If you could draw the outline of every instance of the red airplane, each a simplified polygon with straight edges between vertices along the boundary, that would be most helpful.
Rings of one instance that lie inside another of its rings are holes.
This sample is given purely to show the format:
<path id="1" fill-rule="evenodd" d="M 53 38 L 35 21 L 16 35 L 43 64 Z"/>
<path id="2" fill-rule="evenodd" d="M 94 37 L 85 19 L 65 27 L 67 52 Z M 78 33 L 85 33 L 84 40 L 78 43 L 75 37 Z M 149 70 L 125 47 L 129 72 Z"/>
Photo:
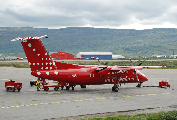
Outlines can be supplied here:
<path id="1" fill-rule="evenodd" d="M 39 79 L 45 81 L 45 79 L 57 81 L 59 81 L 59 83 L 70 83 L 67 87 L 68 90 L 71 86 L 73 91 L 76 85 L 81 85 L 81 88 L 85 88 L 87 84 L 88 85 L 92 85 L 109 84 L 114 84 L 113 88 L 112 86 L 112 91 L 118 92 L 119 88 L 119 83 L 138 83 L 138 87 L 140 87 L 143 82 L 148 81 L 148 79 L 144 74 L 139 71 L 138 70 L 138 69 L 149 68 L 154 68 L 165 67 L 163 66 L 118 66 L 96 65 L 77 65 L 64 63 L 53 61 L 44 46 L 41 40 L 43 38 L 48 38 L 47 35 L 43 35 L 45 36 L 37 37 L 29 37 L 19 38 L 19 37 L 12 40 L 10 41 L 15 41 L 19 40 L 23 41 L 21 43 L 25 52 L 27 58 L 31 69 L 31 74 Z"/>

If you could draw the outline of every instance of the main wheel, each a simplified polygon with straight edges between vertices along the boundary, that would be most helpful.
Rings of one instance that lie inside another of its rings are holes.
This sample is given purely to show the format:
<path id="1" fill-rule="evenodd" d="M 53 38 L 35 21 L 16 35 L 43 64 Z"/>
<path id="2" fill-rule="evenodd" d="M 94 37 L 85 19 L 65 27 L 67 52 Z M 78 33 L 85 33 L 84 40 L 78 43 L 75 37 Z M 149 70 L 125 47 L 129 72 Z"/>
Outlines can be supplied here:
<path id="1" fill-rule="evenodd" d="M 46 88 L 46 91 L 50 90 L 48 89 L 50 88 Z"/>
<path id="2" fill-rule="evenodd" d="M 115 89 L 115 92 L 119 92 L 117 91 L 119 90 L 117 86 Z"/>
<path id="3" fill-rule="evenodd" d="M 18 92 L 20 92 L 20 90 L 22 89 L 18 88 Z"/>
<path id="4" fill-rule="evenodd" d="M 46 87 L 45 86 L 44 91 L 48 91 L 50 89 Z"/>
<path id="5" fill-rule="evenodd" d="M 66 90 L 69 90 L 71 88 L 68 86 L 66 86 Z"/>
<path id="6" fill-rule="evenodd" d="M 58 91 L 58 88 L 56 87 L 53 89 L 56 91 Z"/>
<path id="7" fill-rule="evenodd" d="M 74 90 L 74 87 L 72 87 L 72 90 Z"/>
<path id="8" fill-rule="evenodd" d="M 86 88 L 86 85 L 81 85 L 80 84 L 81 88 Z"/>
<path id="9" fill-rule="evenodd" d="M 30 82 L 30 85 L 33 86 L 35 84 L 32 82 Z"/>
<path id="10" fill-rule="evenodd" d="M 115 91 L 115 86 L 113 86 L 112 89 L 112 91 Z"/>
<path id="11" fill-rule="evenodd" d="M 64 86 L 61 86 L 61 90 L 63 90 Z"/>
<path id="12" fill-rule="evenodd" d="M 12 91 L 15 92 L 15 88 L 12 88 Z"/>

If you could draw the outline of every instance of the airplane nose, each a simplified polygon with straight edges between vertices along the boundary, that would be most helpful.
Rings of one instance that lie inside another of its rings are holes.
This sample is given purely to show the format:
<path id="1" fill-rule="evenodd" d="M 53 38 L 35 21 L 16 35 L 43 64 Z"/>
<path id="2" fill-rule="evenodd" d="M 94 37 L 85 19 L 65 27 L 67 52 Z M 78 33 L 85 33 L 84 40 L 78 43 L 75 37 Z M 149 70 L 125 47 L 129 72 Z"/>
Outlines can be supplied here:
<path id="1" fill-rule="evenodd" d="M 144 82 L 144 81 L 148 81 L 148 79 L 144 74 L 139 71 L 137 72 L 139 73 L 137 73 L 139 81 Z"/>

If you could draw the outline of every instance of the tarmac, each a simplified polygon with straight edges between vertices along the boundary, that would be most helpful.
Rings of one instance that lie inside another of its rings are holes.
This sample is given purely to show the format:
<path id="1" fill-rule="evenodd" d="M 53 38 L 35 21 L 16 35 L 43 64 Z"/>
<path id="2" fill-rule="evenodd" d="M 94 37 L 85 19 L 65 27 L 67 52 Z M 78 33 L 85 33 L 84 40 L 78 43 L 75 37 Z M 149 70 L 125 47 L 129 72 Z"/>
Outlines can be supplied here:
<path id="1" fill-rule="evenodd" d="M 144 69 L 140 71 L 145 74 L 149 80 L 141 85 L 147 87 L 136 88 L 137 83 L 123 84 L 121 86 L 119 92 L 112 92 L 112 85 L 97 85 L 87 86 L 87 88 L 80 88 L 80 86 L 76 86 L 74 91 L 70 89 L 69 91 L 65 89 L 56 91 L 51 87 L 48 92 L 43 90 L 37 91 L 36 86 L 30 86 L 30 80 L 36 80 L 36 77 L 32 76 L 29 68 L 0 67 L 0 119 L 17 120 L 15 119 L 21 120 L 40 119 L 38 120 L 57 119 L 70 119 L 96 117 L 105 117 L 111 115 L 117 115 L 125 113 L 133 113 L 133 114 L 145 112 L 157 112 L 162 110 L 167 111 L 177 109 L 177 101 L 176 103 L 177 95 L 177 69 Z M 5 82 L 9 79 L 18 82 L 22 82 L 22 88 L 20 92 L 16 91 L 14 92 L 10 91 L 6 91 L 5 86 Z M 170 83 L 170 88 L 166 88 L 152 87 L 158 85 L 161 80 L 166 80 Z"/>

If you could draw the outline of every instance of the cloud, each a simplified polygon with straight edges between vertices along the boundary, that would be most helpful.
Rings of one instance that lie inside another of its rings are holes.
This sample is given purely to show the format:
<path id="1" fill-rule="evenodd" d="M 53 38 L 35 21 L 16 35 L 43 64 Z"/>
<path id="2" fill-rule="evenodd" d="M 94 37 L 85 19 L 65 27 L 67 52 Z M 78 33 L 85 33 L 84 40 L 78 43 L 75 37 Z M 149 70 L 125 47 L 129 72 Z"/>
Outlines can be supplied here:
<path id="1" fill-rule="evenodd" d="M 88 0 L 29 0 L 31 1 L 25 0 L 6 0 L 6 2 L 0 0 L 0 15 L 4 18 L 0 20 L 0 26 L 5 27 L 22 27 L 26 26 L 56 28 L 74 26 L 74 27 L 81 26 L 103 27 L 116 28 L 126 28 L 130 27 L 131 28 L 136 29 L 141 25 L 141 29 L 159 26 L 162 27 L 166 24 L 167 28 L 167 22 L 169 26 L 174 25 L 175 28 L 177 24 L 176 20 L 177 16 L 176 11 L 177 11 L 176 0 L 162 0 L 164 1 L 158 0 L 123 0 L 125 1 L 117 0 L 98 0 L 94 1 Z"/>

